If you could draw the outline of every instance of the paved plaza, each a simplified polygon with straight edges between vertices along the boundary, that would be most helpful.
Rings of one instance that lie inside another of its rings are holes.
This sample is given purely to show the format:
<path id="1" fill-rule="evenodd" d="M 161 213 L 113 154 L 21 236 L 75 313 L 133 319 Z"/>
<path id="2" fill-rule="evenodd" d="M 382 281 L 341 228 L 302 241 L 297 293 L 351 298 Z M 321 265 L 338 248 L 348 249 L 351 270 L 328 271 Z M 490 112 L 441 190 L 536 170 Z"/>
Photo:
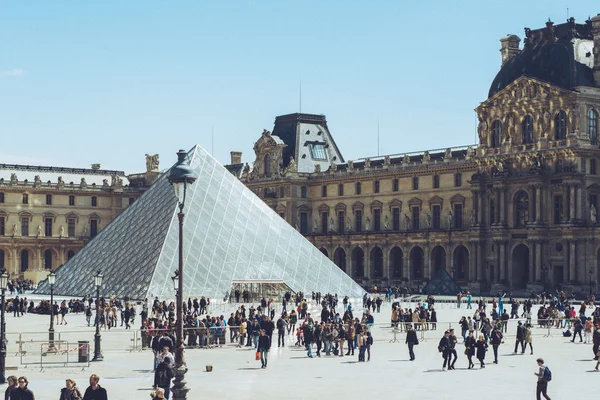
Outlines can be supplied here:
<path id="1" fill-rule="evenodd" d="M 189 371 L 186 377 L 191 390 L 187 398 L 251 399 L 268 398 L 304 399 L 309 397 L 362 399 L 387 398 L 395 394 L 399 398 L 437 399 L 458 398 L 470 393 L 493 398 L 535 399 L 536 357 L 543 357 L 554 374 L 548 392 L 553 399 L 567 399 L 576 389 L 577 395 L 600 396 L 599 372 L 593 371 L 592 344 L 572 344 L 562 337 L 560 329 L 551 329 L 551 337 L 545 337 L 547 329 L 535 328 L 533 334 L 534 355 L 512 355 L 516 322 L 510 321 L 505 344 L 500 347 L 500 363 L 494 366 L 491 348 L 486 358 L 487 369 L 468 370 L 461 337 L 457 346 L 459 357 L 455 371 L 441 371 L 442 359 L 436 348 L 439 339 L 450 321 L 458 331 L 458 321 L 462 315 L 473 315 L 449 305 L 438 304 L 438 330 L 426 332 L 419 346 L 415 347 L 416 361 L 409 362 L 403 332 L 397 335 L 399 342 L 390 343 L 394 334 L 389 327 L 390 305 L 385 303 L 382 312 L 375 315 L 374 340 L 370 362 L 358 363 L 356 357 L 325 357 L 309 359 L 302 348 L 294 347 L 295 338 L 290 337 L 284 348 L 277 348 L 275 333 L 267 370 L 260 369 L 260 362 L 254 360 L 254 349 L 229 346 L 211 349 L 191 349 L 186 352 Z M 46 341 L 49 317 L 32 314 L 17 318 L 7 314 L 8 346 L 7 367 L 18 367 L 17 371 L 7 371 L 7 375 L 26 375 L 37 399 L 57 399 L 65 378 L 73 377 L 84 391 L 91 373 L 98 374 L 111 399 L 148 399 L 153 381 L 151 350 L 132 351 L 134 332 L 120 328 L 102 332 L 104 361 L 93 363 L 82 371 L 82 366 L 44 365 L 42 370 L 39 363 L 41 357 L 44 363 L 55 360 L 61 362 L 66 356 L 56 355 L 40 357 L 39 341 Z M 76 340 L 88 340 L 93 344 L 94 329 L 87 326 L 84 315 L 67 314 L 68 325 L 56 325 L 56 336 L 69 342 L 69 348 L 77 348 Z M 23 362 L 36 364 L 21 365 L 16 342 L 20 331 L 25 342 Z M 213 372 L 205 372 L 205 365 L 213 365 Z M 70 360 L 76 360 L 77 353 L 69 354 Z"/>

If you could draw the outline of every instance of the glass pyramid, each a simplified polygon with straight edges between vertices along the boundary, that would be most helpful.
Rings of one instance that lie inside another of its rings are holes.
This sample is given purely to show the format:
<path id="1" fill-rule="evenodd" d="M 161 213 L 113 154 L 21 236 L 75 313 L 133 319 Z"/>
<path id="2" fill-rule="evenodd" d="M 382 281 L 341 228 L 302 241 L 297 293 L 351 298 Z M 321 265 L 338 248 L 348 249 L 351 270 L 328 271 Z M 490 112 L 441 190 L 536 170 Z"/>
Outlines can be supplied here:
<path id="1" fill-rule="evenodd" d="M 189 187 L 185 205 L 184 236 L 184 297 L 205 296 L 222 299 L 229 291 L 233 281 L 283 281 L 294 291 L 332 293 L 354 297 L 362 297 L 364 290 L 234 176 L 198 145 L 188 153 L 188 160 L 199 179 Z M 56 271 L 55 294 L 75 296 L 95 295 L 93 275 L 100 269 L 105 277 L 100 294 L 136 298 L 172 298 L 174 294 L 172 279 L 178 263 L 178 235 L 177 202 L 172 188 L 167 179 L 168 171 L 135 202 L 104 229 L 67 263 Z M 35 293 L 49 294 L 49 286 L 44 280 Z"/>

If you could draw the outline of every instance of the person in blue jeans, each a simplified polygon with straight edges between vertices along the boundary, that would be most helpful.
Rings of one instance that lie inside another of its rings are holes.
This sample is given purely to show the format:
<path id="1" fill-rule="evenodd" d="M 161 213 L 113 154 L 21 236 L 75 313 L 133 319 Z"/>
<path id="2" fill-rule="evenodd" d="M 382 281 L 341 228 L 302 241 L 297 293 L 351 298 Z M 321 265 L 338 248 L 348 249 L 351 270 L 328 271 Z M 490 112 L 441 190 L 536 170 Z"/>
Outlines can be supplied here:
<path id="1" fill-rule="evenodd" d="M 314 340 L 314 338 L 313 327 L 311 323 L 308 323 L 304 329 L 304 339 L 305 345 L 307 349 L 307 354 L 309 358 L 313 358 L 312 351 L 312 344 Z"/>
<path id="2" fill-rule="evenodd" d="M 268 354 L 269 349 L 271 344 L 268 336 L 265 335 L 265 331 L 264 330 L 260 330 L 260 335 L 258 341 L 258 346 L 257 348 L 260 353 L 260 358 L 262 366 L 260 367 L 264 369 L 267 368 Z"/>

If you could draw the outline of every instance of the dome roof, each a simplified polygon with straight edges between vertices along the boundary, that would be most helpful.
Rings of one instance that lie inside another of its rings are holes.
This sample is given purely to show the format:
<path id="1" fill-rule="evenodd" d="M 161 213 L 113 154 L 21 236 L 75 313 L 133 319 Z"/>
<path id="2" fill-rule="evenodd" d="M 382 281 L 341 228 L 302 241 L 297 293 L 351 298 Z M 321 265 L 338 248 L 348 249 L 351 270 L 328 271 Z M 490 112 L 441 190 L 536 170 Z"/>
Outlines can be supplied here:
<path id="1" fill-rule="evenodd" d="M 544 81 L 569 90 L 577 86 L 595 86 L 592 68 L 577 60 L 577 56 L 573 43 L 592 40 L 590 20 L 584 24 L 576 24 L 572 18 L 564 24 L 554 26 L 552 22 L 548 21 L 545 28 L 535 30 L 525 29 L 526 36 L 524 49 L 505 63 L 497 74 L 490 87 L 488 98 L 496 94 L 518 78 L 525 75 Z"/>

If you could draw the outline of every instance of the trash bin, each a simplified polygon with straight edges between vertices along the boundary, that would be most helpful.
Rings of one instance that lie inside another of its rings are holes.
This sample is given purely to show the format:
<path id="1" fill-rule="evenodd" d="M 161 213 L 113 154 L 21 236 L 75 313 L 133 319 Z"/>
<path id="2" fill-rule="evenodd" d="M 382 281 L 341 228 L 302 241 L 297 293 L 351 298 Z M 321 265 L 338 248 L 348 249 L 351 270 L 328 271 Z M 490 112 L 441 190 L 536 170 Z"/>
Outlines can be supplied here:
<path id="1" fill-rule="evenodd" d="M 78 362 L 81 363 L 88 363 L 89 361 L 89 341 L 79 341 L 78 344 Z"/>

